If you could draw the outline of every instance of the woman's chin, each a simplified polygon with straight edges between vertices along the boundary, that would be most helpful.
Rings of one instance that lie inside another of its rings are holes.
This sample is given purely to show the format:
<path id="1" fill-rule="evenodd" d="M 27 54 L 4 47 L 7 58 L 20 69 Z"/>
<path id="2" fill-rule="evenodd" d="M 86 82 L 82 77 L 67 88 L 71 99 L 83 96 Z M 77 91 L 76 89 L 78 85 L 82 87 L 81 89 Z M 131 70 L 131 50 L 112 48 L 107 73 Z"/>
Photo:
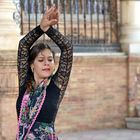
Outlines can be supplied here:
<path id="1" fill-rule="evenodd" d="M 47 75 L 45 75 L 44 74 L 43 79 L 47 79 L 50 78 L 51 74 Z"/>

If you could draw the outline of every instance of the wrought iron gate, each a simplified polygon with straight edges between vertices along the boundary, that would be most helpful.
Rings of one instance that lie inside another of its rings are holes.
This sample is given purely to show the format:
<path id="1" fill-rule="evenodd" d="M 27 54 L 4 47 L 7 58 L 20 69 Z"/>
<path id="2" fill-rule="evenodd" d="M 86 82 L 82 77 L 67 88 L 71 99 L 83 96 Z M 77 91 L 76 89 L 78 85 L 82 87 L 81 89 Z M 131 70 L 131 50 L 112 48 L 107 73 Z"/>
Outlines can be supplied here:
<path id="1" fill-rule="evenodd" d="M 59 24 L 55 27 L 57 28 L 66 36 L 70 39 L 74 46 L 96 48 L 97 50 L 101 48 L 107 48 L 113 50 L 119 51 L 119 34 L 120 12 L 120 1 L 118 0 L 21 0 L 20 3 L 21 10 L 20 11 L 21 20 L 20 24 L 21 30 L 21 34 L 25 34 L 28 32 L 40 23 L 40 19 L 45 10 L 53 4 L 57 6 L 61 9 L 60 16 Z M 47 40 L 49 43 L 49 39 L 45 36 L 44 36 L 40 39 Z"/>

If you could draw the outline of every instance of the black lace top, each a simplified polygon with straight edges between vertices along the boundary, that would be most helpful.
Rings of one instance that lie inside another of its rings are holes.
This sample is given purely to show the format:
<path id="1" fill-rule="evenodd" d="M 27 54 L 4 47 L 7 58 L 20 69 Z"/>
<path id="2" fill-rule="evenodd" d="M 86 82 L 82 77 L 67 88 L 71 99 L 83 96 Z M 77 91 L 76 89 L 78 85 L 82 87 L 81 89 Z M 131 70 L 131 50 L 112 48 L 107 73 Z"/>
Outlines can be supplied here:
<path id="1" fill-rule="evenodd" d="M 46 34 L 57 44 L 61 51 L 61 52 L 58 69 L 57 70 L 55 74 L 52 78 L 46 90 L 46 98 L 43 105 L 41 110 L 37 118 L 37 121 L 42 122 L 50 123 L 55 121 L 56 113 L 57 115 L 58 108 L 63 97 L 67 86 L 71 70 L 72 65 L 73 53 L 73 49 L 71 44 L 66 37 L 65 38 L 62 34 L 52 27 L 51 27 L 47 30 Z M 29 50 L 35 41 L 44 33 L 41 29 L 40 26 L 37 26 L 37 27 L 28 33 L 24 38 L 20 40 L 19 44 L 18 53 L 18 68 L 19 88 L 19 95 L 17 101 L 16 107 L 17 109 L 17 114 L 19 118 L 19 116 L 22 99 L 27 87 L 27 81 L 29 77 L 29 65 L 28 60 L 29 54 Z"/>

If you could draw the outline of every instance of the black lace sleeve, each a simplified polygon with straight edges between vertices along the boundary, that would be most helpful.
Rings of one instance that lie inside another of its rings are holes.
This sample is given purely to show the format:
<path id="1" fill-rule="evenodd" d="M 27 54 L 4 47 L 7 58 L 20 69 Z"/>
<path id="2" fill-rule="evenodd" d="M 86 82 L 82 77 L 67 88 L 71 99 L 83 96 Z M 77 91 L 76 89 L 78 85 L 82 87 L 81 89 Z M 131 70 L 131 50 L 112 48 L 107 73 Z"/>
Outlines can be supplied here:
<path id="1" fill-rule="evenodd" d="M 55 29 L 51 27 L 47 30 L 46 34 L 57 44 L 61 51 L 61 54 L 59 62 L 59 66 L 54 76 L 54 82 L 56 85 L 60 90 L 61 97 L 60 98 L 60 102 L 62 99 L 64 94 L 68 83 L 71 70 L 72 66 L 73 54 L 73 49 L 72 45 L 67 38 L 60 33 L 60 32 Z"/>
<path id="2" fill-rule="evenodd" d="M 18 71 L 19 87 L 19 91 L 21 87 L 24 86 L 25 86 L 28 74 L 29 64 L 28 65 L 29 50 L 30 48 L 37 39 L 44 33 L 41 29 L 40 26 L 38 26 L 35 28 L 27 34 L 24 38 L 20 40 L 18 50 Z"/>

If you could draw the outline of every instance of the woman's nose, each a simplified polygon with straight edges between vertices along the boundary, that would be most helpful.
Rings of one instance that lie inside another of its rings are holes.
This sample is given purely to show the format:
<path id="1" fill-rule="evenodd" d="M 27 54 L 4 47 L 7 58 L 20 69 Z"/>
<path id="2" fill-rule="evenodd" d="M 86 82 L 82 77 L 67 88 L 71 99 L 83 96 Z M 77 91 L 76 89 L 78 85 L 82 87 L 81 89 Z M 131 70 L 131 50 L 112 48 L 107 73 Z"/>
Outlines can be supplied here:
<path id="1" fill-rule="evenodd" d="M 47 59 L 44 63 L 46 64 L 44 65 L 49 65 L 50 64 L 48 60 Z"/>

